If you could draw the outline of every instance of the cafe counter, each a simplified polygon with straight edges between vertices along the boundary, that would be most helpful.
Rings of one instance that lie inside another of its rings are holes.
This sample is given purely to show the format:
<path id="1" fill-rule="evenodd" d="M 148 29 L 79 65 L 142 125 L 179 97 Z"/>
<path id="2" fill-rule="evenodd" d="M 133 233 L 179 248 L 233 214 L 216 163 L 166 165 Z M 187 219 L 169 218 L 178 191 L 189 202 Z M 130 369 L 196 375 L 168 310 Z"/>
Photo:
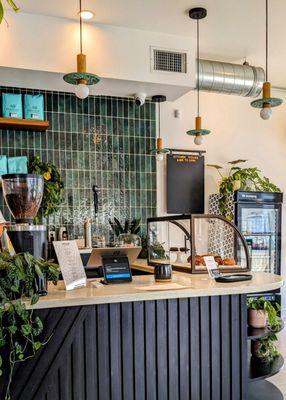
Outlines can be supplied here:
<path id="1" fill-rule="evenodd" d="M 98 281 L 89 280 L 87 287 L 66 292 L 61 281 L 56 288 L 50 285 L 48 295 L 41 298 L 34 308 L 45 324 L 43 340 L 47 340 L 47 344 L 37 352 L 36 356 L 16 370 L 12 392 L 12 400 L 168 400 L 216 400 L 220 399 L 233 400 L 248 399 L 250 381 L 248 373 L 247 294 L 277 290 L 283 285 L 283 278 L 272 274 L 254 273 L 252 281 L 224 284 L 215 282 L 206 275 L 192 275 L 181 273 L 175 273 L 170 287 L 155 282 L 153 275 L 134 276 L 132 284 L 98 285 Z"/>

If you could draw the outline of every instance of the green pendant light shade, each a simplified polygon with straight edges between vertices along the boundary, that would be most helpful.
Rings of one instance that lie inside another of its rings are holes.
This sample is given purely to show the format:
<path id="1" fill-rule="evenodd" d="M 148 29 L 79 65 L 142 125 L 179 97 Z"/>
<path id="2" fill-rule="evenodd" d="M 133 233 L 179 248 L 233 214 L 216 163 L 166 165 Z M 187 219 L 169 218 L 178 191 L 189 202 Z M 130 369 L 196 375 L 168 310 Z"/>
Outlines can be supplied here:
<path id="1" fill-rule="evenodd" d="M 160 108 L 161 103 L 166 101 L 166 96 L 162 95 L 156 95 L 152 97 L 152 102 L 154 102 L 158 104 L 158 123 L 159 121 L 158 127 L 159 125 L 158 133 L 158 137 L 156 143 L 156 148 L 151 150 L 151 153 L 156 154 L 157 161 L 162 161 L 164 157 L 164 154 L 170 153 L 170 151 L 168 148 L 164 148 L 163 145 L 163 141 L 161 137 L 161 106 Z"/>
<path id="2" fill-rule="evenodd" d="M 266 120 L 270 118 L 272 114 L 272 108 L 279 106 L 283 103 L 283 99 L 271 97 L 271 85 L 268 79 L 268 22 L 268 0 L 264 0 L 266 1 L 266 10 L 265 14 L 266 18 L 265 22 L 266 26 L 265 32 L 266 34 L 266 41 L 265 45 L 266 51 L 266 72 L 265 76 L 266 80 L 263 84 L 263 89 L 262 98 L 252 101 L 251 104 L 252 107 L 261 109 L 260 115 L 262 119 Z"/>
<path id="3" fill-rule="evenodd" d="M 99 76 L 92 73 L 86 72 L 86 55 L 82 51 L 82 7 L 81 0 L 79 0 L 79 5 L 80 27 L 80 54 L 77 55 L 77 71 L 75 72 L 69 73 L 63 76 L 64 81 L 70 84 L 75 85 L 75 92 L 77 96 L 82 99 L 86 98 L 89 94 L 88 86 L 97 84 L 100 80 Z"/>
<path id="4" fill-rule="evenodd" d="M 207 15 L 207 10 L 204 8 L 198 7 L 196 8 L 192 8 L 189 12 L 189 17 L 192 19 L 197 21 L 197 61 L 197 116 L 195 120 L 195 129 L 188 130 L 186 133 L 189 135 L 194 136 L 194 144 L 198 145 L 202 144 L 203 140 L 203 136 L 210 134 L 210 130 L 202 129 L 202 119 L 200 115 L 200 77 L 199 62 L 200 58 L 199 37 L 199 20 L 205 18 Z"/>
<path id="5" fill-rule="evenodd" d="M 73 85 L 77 85 L 80 81 L 85 81 L 85 84 L 88 85 L 93 85 L 97 84 L 100 80 L 100 77 L 95 74 L 89 73 L 78 72 L 75 72 L 71 73 L 64 75 L 63 79 L 68 83 Z"/>

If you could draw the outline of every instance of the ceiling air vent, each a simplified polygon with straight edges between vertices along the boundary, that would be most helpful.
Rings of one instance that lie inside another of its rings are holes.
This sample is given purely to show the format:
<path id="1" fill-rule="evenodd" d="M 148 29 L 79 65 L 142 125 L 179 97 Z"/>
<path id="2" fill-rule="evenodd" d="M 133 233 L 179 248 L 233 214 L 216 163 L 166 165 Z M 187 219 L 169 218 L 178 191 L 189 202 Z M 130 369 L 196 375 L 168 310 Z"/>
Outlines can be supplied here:
<path id="1" fill-rule="evenodd" d="M 152 46 L 151 51 L 151 67 L 152 71 L 172 72 L 179 73 L 187 73 L 187 53 L 179 51 L 154 48 Z"/>

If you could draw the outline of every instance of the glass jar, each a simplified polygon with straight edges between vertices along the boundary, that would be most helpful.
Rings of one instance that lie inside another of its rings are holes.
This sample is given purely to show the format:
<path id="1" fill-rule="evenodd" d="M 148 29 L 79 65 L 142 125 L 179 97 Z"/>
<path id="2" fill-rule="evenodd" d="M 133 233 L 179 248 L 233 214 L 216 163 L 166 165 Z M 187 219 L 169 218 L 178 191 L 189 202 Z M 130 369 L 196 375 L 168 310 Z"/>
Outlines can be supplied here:
<path id="1" fill-rule="evenodd" d="M 138 235 L 129 233 L 122 233 L 124 234 L 120 234 L 118 238 L 118 246 L 121 247 L 140 247 L 141 245 L 141 239 Z"/>

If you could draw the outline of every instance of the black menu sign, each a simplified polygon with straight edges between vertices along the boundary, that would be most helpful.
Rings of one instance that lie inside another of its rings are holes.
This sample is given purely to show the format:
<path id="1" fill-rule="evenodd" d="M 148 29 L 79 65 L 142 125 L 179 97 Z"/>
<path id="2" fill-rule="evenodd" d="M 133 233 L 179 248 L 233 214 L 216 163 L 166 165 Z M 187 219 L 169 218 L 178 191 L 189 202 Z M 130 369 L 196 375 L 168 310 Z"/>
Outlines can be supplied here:
<path id="1" fill-rule="evenodd" d="M 170 213 L 180 214 L 195 213 L 204 213 L 204 157 L 194 154 L 169 154 L 167 157 L 167 212 Z"/>

